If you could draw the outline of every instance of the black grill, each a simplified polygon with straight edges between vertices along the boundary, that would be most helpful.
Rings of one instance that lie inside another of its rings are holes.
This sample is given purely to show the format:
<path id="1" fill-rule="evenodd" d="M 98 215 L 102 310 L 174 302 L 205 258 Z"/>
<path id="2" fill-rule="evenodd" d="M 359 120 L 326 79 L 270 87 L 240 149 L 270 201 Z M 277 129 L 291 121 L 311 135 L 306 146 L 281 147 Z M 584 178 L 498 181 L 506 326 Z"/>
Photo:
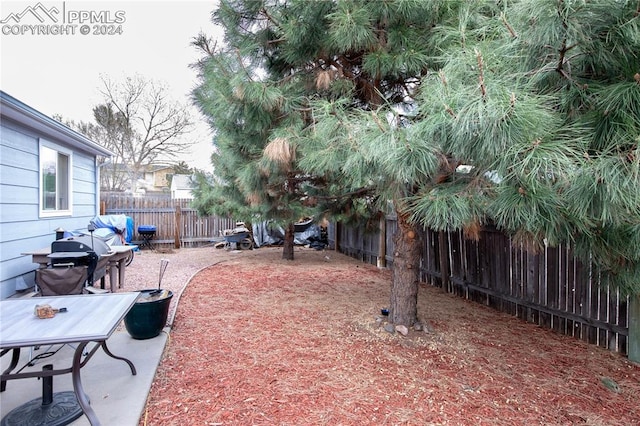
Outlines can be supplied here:
<path id="1" fill-rule="evenodd" d="M 65 265 L 76 266 L 87 266 L 88 281 L 88 285 L 92 286 L 96 279 L 103 278 L 106 273 L 106 269 L 108 258 L 101 260 L 101 256 L 109 252 L 109 246 L 102 240 L 84 235 L 65 238 L 53 241 L 51 245 L 51 253 L 49 256 L 53 267 Z"/>

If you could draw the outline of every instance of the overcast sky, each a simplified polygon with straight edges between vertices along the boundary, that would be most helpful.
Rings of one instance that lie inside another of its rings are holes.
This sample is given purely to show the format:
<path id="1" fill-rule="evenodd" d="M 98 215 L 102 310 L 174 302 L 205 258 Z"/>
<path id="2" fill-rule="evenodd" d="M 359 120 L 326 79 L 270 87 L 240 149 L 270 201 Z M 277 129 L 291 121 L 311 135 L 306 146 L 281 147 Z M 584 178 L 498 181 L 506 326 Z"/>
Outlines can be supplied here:
<path id="1" fill-rule="evenodd" d="M 98 90 L 102 73 L 117 81 L 136 74 L 167 84 L 176 102 L 190 105 L 189 94 L 197 82 L 195 70 L 188 67 L 201 56 L 189 42 L 201 31 L 215 38 L 219 33 L 211 22 L 210 17 L 216 6 L 216 0 L 184 1 L 35 1 L 1 1 L 0 6 L 0 55 L 0 88 L 10 95 L 49 116 L 56 114 L 75 121 L 92 121 L 92 108 L 102 100 Z M 195 108 L 190 106 L 193 118 L 198 123 L 195 131 L 185 137 L 197 143 L 195 151 L 183 159 L 199 169 L 210 170 L 209 156 L 212 150 L 210 130 Z M 32 34 L 42 30 L 53 32 L 68 32 L 60 34 Z M 121 34 L 93 34 L 102 31 L 121 31 Z M 80 32 L 89 31 L 86 35 Z"/>

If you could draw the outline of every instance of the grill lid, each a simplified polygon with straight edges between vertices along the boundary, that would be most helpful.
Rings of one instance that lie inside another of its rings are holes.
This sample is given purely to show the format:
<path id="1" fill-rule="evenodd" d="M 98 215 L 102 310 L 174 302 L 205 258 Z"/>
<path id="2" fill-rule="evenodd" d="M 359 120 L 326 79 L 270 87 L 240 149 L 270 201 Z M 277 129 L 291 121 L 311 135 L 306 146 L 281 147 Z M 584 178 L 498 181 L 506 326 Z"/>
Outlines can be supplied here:
<path id="1" fill-rule="evenodd" d="M 53 241 L 51 245 L 51 253 L 60 252 L 83 252 L 94 251 L 99 256 L 106 254 L 110 251 L 109 246 L 99 238 L 95 237 L 92 240 L 91 236 L 84 235 L 80 236 L 74 236 Z"/>

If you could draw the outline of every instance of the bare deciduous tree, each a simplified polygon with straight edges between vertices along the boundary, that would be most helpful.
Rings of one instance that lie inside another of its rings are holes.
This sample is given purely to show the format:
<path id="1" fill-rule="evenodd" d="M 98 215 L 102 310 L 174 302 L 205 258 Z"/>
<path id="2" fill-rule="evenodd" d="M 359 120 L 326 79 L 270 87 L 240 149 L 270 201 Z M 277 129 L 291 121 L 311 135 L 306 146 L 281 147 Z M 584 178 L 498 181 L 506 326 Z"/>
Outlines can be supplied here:
<path id="1" fill-rule="evenodd" d="M 109 140 L 108 146 L 116 155 L 116 159 L 127 165 L 130 178 L 131 189 L 135 191 L 135 185 L 144 167 L 160 160 L 169 161 L 176 159 L 179 154 L 186 153 L 192 144 L 178 138 L 191 130 L 192 122 L 186 106 L 171 100 L 166 85 L 138 76 L 128 77 L 123 81 L 115 81 L 104 74 L 101 78 L 102 86 L 100 90 L 105 103 L 94 108 L 94 116 L 99 126 L 103 128 Z"/>

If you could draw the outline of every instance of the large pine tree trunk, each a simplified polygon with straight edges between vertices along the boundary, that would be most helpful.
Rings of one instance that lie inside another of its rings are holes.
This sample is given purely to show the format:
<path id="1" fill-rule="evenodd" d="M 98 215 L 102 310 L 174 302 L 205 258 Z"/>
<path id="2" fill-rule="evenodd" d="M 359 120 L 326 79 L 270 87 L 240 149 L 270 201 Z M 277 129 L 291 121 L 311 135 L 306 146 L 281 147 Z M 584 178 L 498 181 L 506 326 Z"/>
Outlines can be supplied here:
<path id="1" fill-rule="evenodd" d="M 294 223 L 289 223 L 286 228 L 285 231 L 283 247 L 282 259 L 287 260 L 294 260 Z"/>
<path id="2" fill-rule="evenodd" d="M 415 226 L 407 222 L 407 216 L 398 211 L 398 229 L 394 237 L 394 245 L 391 292 L 389 319 L 391 323 L 411 327 L 418 321 L 417 314 L 417 298 L 419 282 L 420 242 L 419 236 L 420 234 Z"/>

